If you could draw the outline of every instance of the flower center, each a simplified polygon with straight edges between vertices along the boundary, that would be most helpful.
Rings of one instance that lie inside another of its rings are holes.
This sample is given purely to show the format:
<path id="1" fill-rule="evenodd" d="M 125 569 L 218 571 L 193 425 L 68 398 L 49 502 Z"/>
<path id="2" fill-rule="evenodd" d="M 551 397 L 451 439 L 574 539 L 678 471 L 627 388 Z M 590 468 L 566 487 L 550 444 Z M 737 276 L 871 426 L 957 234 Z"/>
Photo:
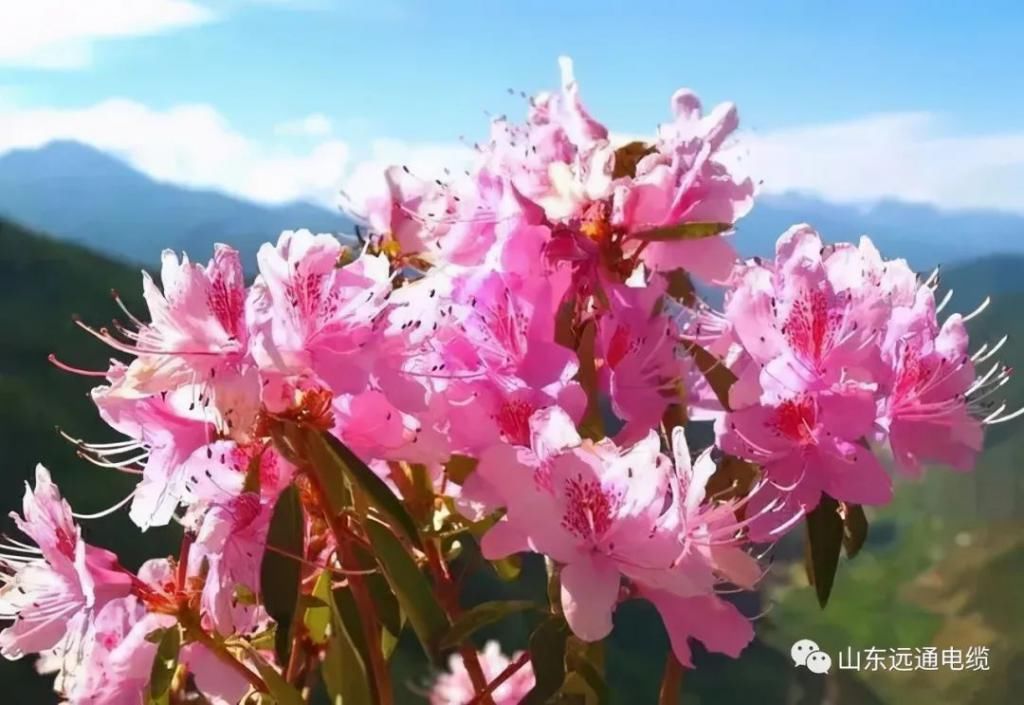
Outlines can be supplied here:
<path id="1" fill-rule="evenodd" d="M 503 402 L 495 418 L 502 436 L 506 442 L 523 446 L 530 446 L 530 436 L 529 421 L 530 417 L 536 409 L 532 404 L 521 400 L 509 400 Z"/>
<path id="2" fill-rule="evenodd" d="M 567 506 L 562 519 L 562 526 L 580 539 L 587 540 L 599 540 L 612 526 L 612 515 L 622 499 L 618 494 L 607 492 L 598 481 L 578 476 L 567 481 L 564 487 Z"/>
<path id="3" fill-rule="evenodd" d="M 807 397 L 801 397 L 793 400 L 787 400 L 777 407 L 773 424 L 776 431 L 801 445 L 809 445 L 815 442 L 813 433 L 816 423 L 816 411 L 813 401 Z"/>

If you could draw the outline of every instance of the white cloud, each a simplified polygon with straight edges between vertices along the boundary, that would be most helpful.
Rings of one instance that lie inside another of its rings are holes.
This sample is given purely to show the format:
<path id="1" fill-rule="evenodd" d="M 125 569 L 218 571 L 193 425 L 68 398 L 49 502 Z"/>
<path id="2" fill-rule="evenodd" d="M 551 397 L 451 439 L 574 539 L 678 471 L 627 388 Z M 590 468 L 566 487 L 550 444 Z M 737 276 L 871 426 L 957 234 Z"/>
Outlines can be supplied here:
<path id="1" fill-rule="evenodd" d="M 190 0 L 4 0 L 0 5 L 0 65 L 21 65 L 45 68 L 76 68 L 88 65 L 91 61 L 93 47 L 96 42 L 113 38 L 147 35 L 211 21 L 215 15 L 206 8 Z"/>
<path id="2" fill-rule="evenodd" d="M 0 114 L 0 153 L 16 148 L 34 148 L 57 139 L 80 141 L 121 157 L 137 168 L 157 179 L 194 187 L 211 188 L 259 201 L 278 203 L 302 198 L 327 203 L 335 201 L 349 161 L 349 147 L 345 142 L 334 139 L 323 140 L 310 149 L 299 151 L 255 141 L 234 130 L 216 110 L 206 105 L 183 105 L 159 112 L 131 100 L 107 100 L 85 109 L 8 109 Z"/>
<path id="3" fill-rule="evenodd" d="M 730 152 L 736 167 L 751 175 L 765 193 L 807 192 L 835 202 L 868 203 L 888 198 L 927 203 L 943 208 L 991 208 L 1024 212 L 1024 131 L 968 135 L 952 133 L 938 116 L 928 113 L 899 113 L 875 115 L 848 121 L 739 135 Z"/>
<path id="4" fill-rule="evenodd" d="M 333 125 L 330 119 L 321 113 L 313 113 L 302 118 L 291 120 L 278 124 L 275 128 L 275 133 L 284 136 L 321 137 L 331 134 L 333 130 Z"/>
<path id="5" fill-rule="evenodd" d="M 13 148 L 33 148 L 55 139 L 76 140 L 115 154 L 155 178 L 192 187 L 215 189 L 254 200 L 277 203 L 301 198 L 333 206 L 342 190 L 353 204 L 381 188 L 383 168 L 392 164 L 405 165 L 418 176 L 429 179 L 443 176 L 445 167 L 456 173 L 471 164 L 474 151 L 458 143 L 429 143 L 382 139 L 347 141 L 340 137 L 366 132 L 365 128 L 344 128 L 351 120 L 334 121 L 315 113 L 277 126 L 276 139 L 257 140 L 238 131 L 210 105 L 180 105 L 161 112 L 129 100 L 109 100 L 81 110 L 26 108 L 10 102 L 0 113 L 0 153 Z M 867 203 L 887 198 L 929 203 L 942 208 L 996 208 L 1024 213 L 1024 132 L 968 135 L 951 133 L 939 118 L 924 112 L 870 116 L 850 121 L 741 134 L 729 151 L 730 161 L 761 183 L 762 193 L 807 192 L 836 202 Z"/>

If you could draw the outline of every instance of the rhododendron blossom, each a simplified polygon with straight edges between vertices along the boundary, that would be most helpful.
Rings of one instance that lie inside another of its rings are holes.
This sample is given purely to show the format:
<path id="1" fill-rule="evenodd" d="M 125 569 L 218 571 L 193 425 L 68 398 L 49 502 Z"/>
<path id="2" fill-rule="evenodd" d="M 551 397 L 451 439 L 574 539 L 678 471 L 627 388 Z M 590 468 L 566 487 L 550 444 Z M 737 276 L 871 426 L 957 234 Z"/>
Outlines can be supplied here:
<path id="1" fill-rule="evenodd" d="M 744 216 L 753 205 L 753 182 L 731 171 L 723 155 L 739 124 L 732 103 L 705 110 L 696 95 L 682 88 L 669 99 L 671 118 L 649 139 L 622 144 L 586 108 L 570 62 L 563 59 L 560 89 L 529 99 L 524 120 L 495 119 L 469 170 L 435 181 L 397 164 L 382 173 L 383 190 L 351 208 L 366 226 L 353 237 L 290 229 L 260 248 L 248 279 L 236 249 L 218 244 L 207 265 L 164 251 L 159 280 L 143 275 L 144 312 L 134 313 L 118 298 L 129 325 L 80 326 L 122 355 L 98 372 L 56 365 L 103 381 L 90 394 L 99 415 L 123 440 L 97 443 L 62 432 L 86 461 L 135 479 L 135 486 L 102 516 L 130 503 L 129 517 L 142 531 L 158 525 L 180 535 L 180 549 L 129 573 L 110 552 L 84 542 L 76 517 L 42 467 L 13 522 L 25 539 L 3 537 L 0 552 L 0 653 L 9 659 L 37 653 L 63 699 L 73 705 L 152 702 L 301 703 L 322 690 L 334 701 L 394 705 L 413 684 L 390 680 L 394 646 L 415 637 L 434 666 L 449 664 L 430 689 L 432 705 L 540 702 L 602 685 L 597 642 L 614 638 L 622 602 L 646 599 L 659 614 L 670 643 L 662 701 L 672 700 L 679 667 L 700 667 L 702 650 L 738 657 L 753 638 L 757 616 L 740 609 L 729 594 L 757 589 L 767 569 L 762 549 L 806 521 L 812 544 L 809 567 L 820 603 L 827 601 L 841 542 L 816 532 L 840 522 L 850 543 L 864 543 L 864 505 L 885 505 L 895 492 L 884 447 L 898 470 L 918 476 L 929 464 L 971 470 L 984 446 L 984 426 L 1018 418 L 997 397 L 1012 371 L 992 359 L 1006 339 L 971 350 L 967 324 L 982 311 L 943 316 L 935 277 L 918 277 L 904 260 L 886 260 L 866 236 L 857 243 L 829 243 L 806 223 L 782 232 L 771 257 L 742 260 Z M 488 563 L 502 579 L 517 579 L 516 558 L 526 552 L 543 556 L 549 589 L 535 611 L 505 599 L 470 608 L 460 592 L 465 575 Z M 515 612 L 534 630 L 529 650 L 506 658 L 494 640 L 478 652 L 474 632 Z M 703 434 L 709 447 L 689 449 Z"/>

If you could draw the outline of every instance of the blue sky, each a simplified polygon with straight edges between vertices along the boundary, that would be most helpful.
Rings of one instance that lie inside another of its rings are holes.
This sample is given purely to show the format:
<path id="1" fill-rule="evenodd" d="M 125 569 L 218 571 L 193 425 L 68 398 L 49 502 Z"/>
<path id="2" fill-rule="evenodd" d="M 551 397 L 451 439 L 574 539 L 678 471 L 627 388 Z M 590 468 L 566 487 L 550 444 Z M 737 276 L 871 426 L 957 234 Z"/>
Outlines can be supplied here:
<path id="1" fill-rule="evenodd" d="M 790 173 L 768 174 L 769 189 L 800 188 L 843 201 L 889 196 L 1024 210 L 1024 196 L 1013 197 L 1024 181 L 1024 85 L 1018 46 L 1024 23 L 1024 7 L 1018 3 L 624 2 L 445 2 L 321 0 L 132 0 L 134 17 L 126 17 L 124 0 L 90 0 L 95 17 L 70 17 L 60 0 L 37 0 L 41 10 L 0 9 L 0 47 L 43 26 L 53 35 L 0 48 L 0 108 L 25 119 L 5 123 L 9 132 L 33 123 L 32 138 L 0 137 L 0 148 L 35 144 L 46 136 L 37 128 L 41 117 L 53 118 L 56 136 L 78 137 L 117 152 L 160 177 L 189 182 L 190 176 L 167 173 L 168 157 L 138 156 L 139 149 L 96 134 L 79 135 L 66 123 L 112 98 L 146 110 L 140 121 L 167 117 L 183 106 L 203 107 L 228 135 L 245 141 L 247 159 L 290 159 L 294 169 L 323 143 L 344 144 L 348 177 L 359 162 L 382 156 L 373 141 L 389 140 L 386 152 L 454 144 L 460 134 L 477 139 L 487 130 L 484 112 L 522 114 L 522 100 L 508 96 L 506 88 L 532 92 L 557 85 L 557 56 L 572 55 L 586 104 L 616 133 L 647 133 L 666 116 L 667 97 L 680 85 L 696 89 L 707 104 L 733 99 L 759 153 L 775 157 L 825 141 L 834 164 L 819 169 L 827 177 L 848 155 L 865 151 L 850 140 L 868 140 L 868 152 L 904 151 L 894 162 L 921 162 L 921 177 L 961 160 L 965 184 L 950 180 L 871 193 L 869 173 L 848 189 Z M 186 131 L 173 139 L 188 142 L 187 126 L 163 119 L 162 128 Z M 793 159 L 819 170 L 805 153 Z M 312 114 L 311 130 L 294 127 Z M 223 183 L 222 188 L 247 193 L 237 183 Z M 872 166 L 861 162 L 853 167 L 862 173 Z"/>

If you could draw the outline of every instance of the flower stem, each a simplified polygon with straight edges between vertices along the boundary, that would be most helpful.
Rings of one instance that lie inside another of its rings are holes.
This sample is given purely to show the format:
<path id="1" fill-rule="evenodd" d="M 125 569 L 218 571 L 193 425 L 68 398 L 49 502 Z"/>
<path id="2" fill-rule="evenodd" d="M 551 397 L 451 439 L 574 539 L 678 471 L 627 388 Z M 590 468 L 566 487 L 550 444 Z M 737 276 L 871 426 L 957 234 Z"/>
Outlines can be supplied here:
<path id="1" fill-rule="evenodd" d="M 360 614 L 372 675 L 375 682 L 380 705 L 393 705 L 393 696 L 389 672 L 383 658 L 380 641 L 380 625 L 372 599 L 362 575 L 357 571 L 347 572 L 347 579 Z M 356 557 L 351 547 L 356 535 L 348 525 L 350 519 L 332 508 L 315 472 L 308 472 L 307 476 L 313 489 L 318 504 L 335 538 L 338 554 L 343 570 L 356 565 Z"/>
<path id="2" fill-rule="evenodd" d="M 488 697 L 499 687 L 509 679 L 530 661 L 530 656 L 529 652 L 525 652 L 512 662 L 493 680 L 466 705 L 481 705 L 484 697 Z"/>
<path id="3" fill-rule="evenodd" d="M 267 686 L 260 676 L 232 655 L 224 645 L 208 633 L 199 625 L 188 620 L 183 620 L 182 625 L 185 629 L 188 637 L 204 646 L 217 658 L 223 663 L 244 678 L 258 691 L 262 693 L 269 692 Z"/>
<path id="4" fill-rule="evenodd" d="M 439 550 L 437 542 L 433 540 L 424 540 L 424 547 L 429 567 L 437 585 L 440 601 L 450 619 L 455 622 L 461 613 L 461 607 L 459 603 L 458 589 Z M 488 685 L 476 650 L 471 643 L 465 642 L 459 646 L 459 651 L 476 693 L 474 700 L 482 705 L 495 705 L 487 689 Z"/>
<path id="5" fill-rule="evenodd" d="M 670 650 L 667 657 L 660 690 L 659 694 L 658 705 L 679 705 L 684 671 L 683 667 Z"/>

